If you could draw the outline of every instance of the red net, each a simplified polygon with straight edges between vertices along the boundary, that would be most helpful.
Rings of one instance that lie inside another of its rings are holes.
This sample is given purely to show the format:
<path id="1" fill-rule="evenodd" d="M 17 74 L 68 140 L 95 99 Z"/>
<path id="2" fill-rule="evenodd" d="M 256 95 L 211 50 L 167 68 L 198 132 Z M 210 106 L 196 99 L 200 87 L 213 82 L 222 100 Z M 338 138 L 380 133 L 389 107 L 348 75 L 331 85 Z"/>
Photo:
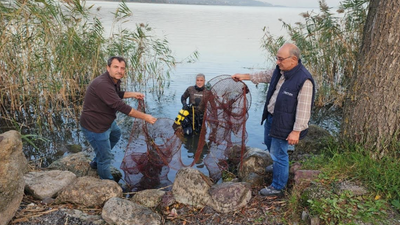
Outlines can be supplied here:
<path id="1" fill-rule="evenodd" d="M 242 82 L 235 82 L 230 75 L 221 75 L 210 80 L 207 84 L 207 92 L 204 99 L 206 106 L 203 118 L 203 123 L 193 161 L 188 165 L 184 165 L 181 158 L 181 149 L 184 138 L 184 136 L 180 129 L 176 130 L 172 128 L 174 123 L 174 119 L 161 118 L 153 125 L 145 123 L 141 120 L 135 120 L 123 161 L 121 167 L 125 174 L 125 182 L 135 191 L 146 189 L 166 187 L 172 183 L 167 177 L 171 169 L 178 170 L 183 167 L 193 166 L 198 162 L 205 147 L 209 147 L 204 162 L 209 173 L 210 178 L 216 182 L 221 179 L 222 172 L 230 170 L 229 165 L 238 165 L 241 161 L 245 148 L 247 140 L 246 123 L 251 101 L 251 95 L 246 85 Z M 141 100 L 137 109 L 144 112 L 144 105 Z"/>

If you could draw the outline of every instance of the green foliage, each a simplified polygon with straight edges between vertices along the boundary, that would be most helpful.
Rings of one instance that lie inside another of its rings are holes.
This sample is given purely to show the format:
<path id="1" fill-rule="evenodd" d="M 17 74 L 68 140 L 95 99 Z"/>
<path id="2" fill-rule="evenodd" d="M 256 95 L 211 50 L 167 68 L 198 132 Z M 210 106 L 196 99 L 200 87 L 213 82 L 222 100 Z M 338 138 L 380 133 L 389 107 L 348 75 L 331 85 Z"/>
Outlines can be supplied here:
<path id="1" fill-rule="evenodd" d="M 400 185 L 398 165 L 399 158 L 395 153 L 384 157 L 378 160 L 371 157 L 368 151 L 358 145 L 344 143 L 340 143 L 331 142 L 323 154 L 314 157 L 304 163 L 304 167 L 312 169 L 318 169 L 322 172 L 319 177 L 318 182 L 329 187 L 338 182 L 348 179 L 361 181 L 369 190 L 368 196 L 356 197 L 348 193 L 339 195 L 333 192 L 326 198 L 308 200 L 308 206 L 314 215 L 318 215 L 321 219 L 329 221 L 335 224 L 346 223 L 355 219 L 359 219 L 365 221 L 372 221 L 375 216 L 382 218 L 389 202 L 395 208 L 399 211 L 399 205 L 400 193 L 399 189 Z"/>
<path id="2" fill-rule="evenodd" d="M 26 143 L 31 145 L 33 147 L 37 149 L 39 149 L 34 142 L 37 141 L 41 141 L 46 142 L 50 141 L 47 139 L 42 137 L 42 136 L 34 134 L 24 134 L 26 135 L 21 135 L 21 137 L 22 141 Z"/>
<path id="3" fill-rule="evenodd" d="M 307 200 L 310 211 L 310 216 L 318 216 L 320 219 L 328 224 L 348 224 L 355 223 L 355 221 L 360 220 L 366 222 L 377 221 L 377 219 L 382 219 L 385 215 L 386 206 L 385 201 L 353 196 L 350 192 L 346 192 L 339 194 L 332 193 L 326 198 Z"/>
<path id="4" fill-rule="evenodd" d="M 325 1 L 320 1 L 320 12 L 307 12 L 302 14 L 305 21 L 294 25 L 289 24 L 282 21 L 284 27 L 288 32 L 291 41 L 299 47 L 302 52 L 302 62 L 306 66 L 313 76 L 317 85 L 317 95 L 315 105 L 319 107 L 328 106 L 342 106 L 344 96 L 347 86 L 347 81 L 352 75 L 355 67 L 357 55 L 361 44 L 363 29 L 367 13 L 368 0 L 346 0 L 341 3 L 341 7 L 334 13 L 331 12 L 332 8 L 328 7 Z M 283 36 L 275 37 L 264 27 L 264 34 L 262 47 L 267 51 L 270 56 L 274 56 L 281 45 L 287 41 Z"/>
<path id="5" fill-rule="evenodd" d="M 393 206 L 394 207 L 399 211 L 400 211 L 400 201 L 398 200 L 394 200 L 392 201 L 391 202 L 391 203 Z"/>
<path id="6" fill-rule="evenodd" d="M 229 182 L 237 178 L 237 176 L 233 173 L 227 170 L 222 170 L 222 180 L 225 182 Z"/>
<path id="7" fill-rule="evenodd" d="M 327 156 L 333 157 L 329 166 L 336 165 L 335 168 L 343 168 L 338 173 L 344 173 L 351 177 L 359 179 L 366 183 L 369 187 L 379 195 L 383 195 L 388 199 L 400 199 L 400 180 L 396 178 L 400 177 L 400 172 L 398 169 L 398 163 L 399 157 L 395 153 L 387 155 L 380 159 L 376 159 L 370 156 L 370 151 L 365 149 L 360 145 L 343 143 L 335 146 L 333 144 Z"/>
<path id="8" fill-rule="evenodd" d="M 84 1 L 75 0 L 63 2 L 48 0 L 22 1 L 0 2 L 0 97 L 2 101 L 0 109 L 1 126 L 9 128 L 24 127 L 23 131 L 34 128 L 39 134 L 44 130 L 53 131 L 63 124 L 67 124 L 69 128 L 77 127 L 85 90 L 90 81 L 95 77 L 104 72 L 107 58 L 112 55 L 120 55 L 126 57 L 128 64 L 128 76 L 135 80 L 136 87 L 151 87 L 153 91 L 160 95 L 163 93 L 163 88 L 167 86 L 170 70 L 175 64 L 166 40 L 160 40 L 151 35 L 151 28 L 147 25 L 136 25 L 136 30 L 129 30 L 120 28 L 132 14 L 126 4 L 122 2 L 114 15 L 112 31 L 109 38 L 104 37 L 104 28 L 100 21 L 91 11 L 91 6 L 87 7 Z"/>

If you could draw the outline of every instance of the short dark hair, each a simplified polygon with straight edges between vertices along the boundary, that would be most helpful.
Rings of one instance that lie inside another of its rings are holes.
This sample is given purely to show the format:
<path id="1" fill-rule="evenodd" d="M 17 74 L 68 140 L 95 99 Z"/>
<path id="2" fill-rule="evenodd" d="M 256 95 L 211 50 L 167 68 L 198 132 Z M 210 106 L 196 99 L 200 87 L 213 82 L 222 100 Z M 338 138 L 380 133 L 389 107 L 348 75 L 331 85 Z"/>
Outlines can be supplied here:
<path id="1" fill-rule="evenodd" d="M 119 56 L 113 56 L 109 58 L 107 62 L 107 65 L 110 67 L 112 63 L 113 60 L 116 59 L 120 62 L 124 62 L 126 66 L 126 61 L 123 57 Z"/>

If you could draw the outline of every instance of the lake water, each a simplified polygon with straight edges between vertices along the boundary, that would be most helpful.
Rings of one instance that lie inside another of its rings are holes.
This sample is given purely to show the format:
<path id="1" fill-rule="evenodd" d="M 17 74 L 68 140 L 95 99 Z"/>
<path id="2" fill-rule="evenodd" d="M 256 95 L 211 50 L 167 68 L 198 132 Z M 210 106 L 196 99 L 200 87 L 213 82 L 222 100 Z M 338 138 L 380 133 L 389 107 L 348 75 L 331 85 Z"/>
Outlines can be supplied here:
<path id="1" fill-rule="evenodd" d="M 129 22 L 124 24 L 124 27 L 134 29 L 137 23 L 147 23 L 154 29 L 154 33 L 161 38 L 165 37 L 169 41 L 169 45 L 178 62 L 182 60 L 197 50 L 200 54 L 197 63 L 187 64 L 177 64 L 176 68 L 172 71 L 170 88 L 164 92 L 168 99 L 161 104 L 156 104 L 151 95 L 146 95 L 146 103 L 150 103 L 147 112 L 157 117 L 174 119 L 181 108 L 180 97 L 187 87 L 195 84 L 195 76 L 199 73 L 205 74 L 207 80 L 223 74 L 246 73 L 274 67 L 274 62 L 267 61 L 266 52 L 260 49 L 264 26 L 275 36 L 287 35 L 279 19 L 291 24 L 302 20 L 300 13 L 318 9 L 267 7 L 210 6 L 161 4 L 126 3 L 134 15 Z M 249 118 L 246 125 L 248 134 L 248 146 L 265 149 L 263 142 L 263 127 L 260 123 L 265 97 L 263 85 L 256 86 L 249 81 L 246 81 L 252 96 L 251 107 L 249 113 Z M 94 5 L 94 10 L 100 6 L 100 10 L 96 12 L 105 27 L 106 32 L 105 36 L 108 37 L 112 24 L 113 14 L 118 6 L 117 2 L 87 1 L 87 5 Z M 130 128 L 124 128 L 122 139 L 114 149 L 115 159 L 114 166 L 118 169 L 122 161 L 129 136 Z M 182 151 L 182 159 L 186 165 L 192 161 L 193 153 Z M 204 171 L 203 165 L 197 165 L 197 167 Z M 174 173 L 168 175 L 173 177 Z"/>

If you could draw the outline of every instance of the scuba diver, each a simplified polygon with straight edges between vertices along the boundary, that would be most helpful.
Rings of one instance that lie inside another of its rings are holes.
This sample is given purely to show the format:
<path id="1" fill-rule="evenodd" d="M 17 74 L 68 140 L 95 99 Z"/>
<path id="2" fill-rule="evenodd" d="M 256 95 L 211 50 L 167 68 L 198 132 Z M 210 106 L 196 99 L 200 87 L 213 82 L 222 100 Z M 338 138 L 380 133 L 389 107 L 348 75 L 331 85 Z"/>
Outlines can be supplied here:
<path id="1" fill-rule="evenodd" d="M 200 73 L 196 75 L 196 85 L 188 87 L 181 97 L 181 102 L 183 106 L 175 120 L 174 127 L 175 128 L 181 125 L 184 135 L 190 135 L 194 133 L 199 134 L 201 129 L 205 107 L 204 97 L 206 92 L 205 87 L 205 75 Z M 189 102 L 186 101 L 189 97 Z"/>

